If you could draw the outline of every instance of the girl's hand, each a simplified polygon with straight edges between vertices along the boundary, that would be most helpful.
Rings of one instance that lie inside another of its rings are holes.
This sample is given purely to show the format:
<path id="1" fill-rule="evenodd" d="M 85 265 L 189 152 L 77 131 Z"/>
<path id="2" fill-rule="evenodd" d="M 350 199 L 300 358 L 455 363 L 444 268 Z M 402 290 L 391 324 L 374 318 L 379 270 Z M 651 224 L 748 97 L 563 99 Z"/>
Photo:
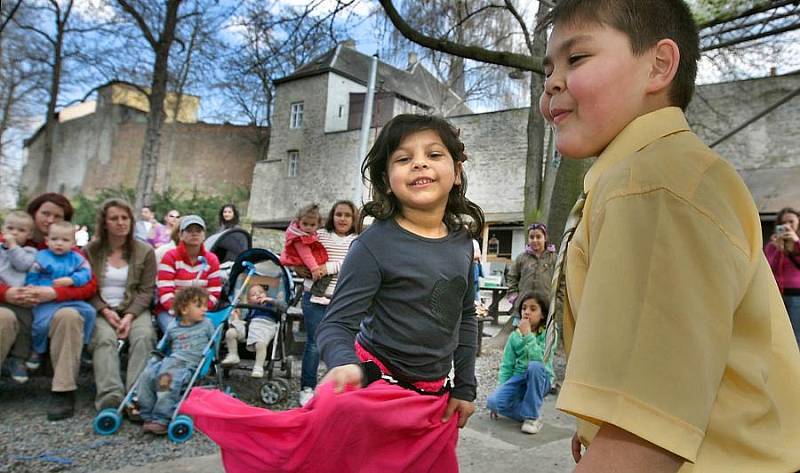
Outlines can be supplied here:
<path id="1" fill-rule="evenodd" d="M 571 446 L 571 452 L 574 460 L 576 464 L 581 460 L 582 456 L 582 445 L 579 439 L 577 430 L 572 437 Z"/>
<path id="2" fill-rule="evenodd" d="M 317 268 L 316 269 L 311 271 L 312 278 L 315 282 L 316 281 L 320 279 L 326 275 L 326 268 L 323 264 Z"/>
<path id="3" fill-rule="evenodd" d="M 459 428 L 463 428 L 466 424 L 470 416 L 474 413 L 475 409 L 474 403 L 472 402 L 462 400 L 451 397 L 448 402 L 447 408 L 444 415 L 441 420 L 442 423 L 447 423 L 453 415 L 454 413 L 458 412 L 459 416 L 458 425 Z"/>
<path id="4" fill-rule="evenodd" d="M 328 371 L 326 375 L 322 379 L 319 384 L 323 384 L 327 382 L 332 382 L 334 385 L 334 392 L 339 393 L 343 392 L 346 386 L 351 386 L 356 388 L 360 388 L 362 383 L 363 373 L 360 365 L 356 364 L 348 364 L 346 365 L 338 366 Z"/>
<path id="5" fill-rule="evenodd" d="M 789 242 L 796 243 L 800 238 L 797 233 L 790 228 L 787 228 L 780 236 L 784 241 Z"/>
<path id="6" fill-rule="evenodd" d="M 531 325 L 529 320 L 524 318 L 520 321 L 518 328 L 523 336 L 527 335 L 532 332 L 531 331 Z"/>

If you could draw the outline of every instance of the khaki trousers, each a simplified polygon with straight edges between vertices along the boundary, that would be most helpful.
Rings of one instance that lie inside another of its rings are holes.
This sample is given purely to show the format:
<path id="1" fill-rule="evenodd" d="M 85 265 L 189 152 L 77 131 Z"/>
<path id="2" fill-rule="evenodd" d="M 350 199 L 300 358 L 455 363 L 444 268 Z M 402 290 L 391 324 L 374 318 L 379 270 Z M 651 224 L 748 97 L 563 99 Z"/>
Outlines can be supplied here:
<path id="1" fill-rule="evenodd" d="M 92 341 L 94 377 L 97 391 L 95 402 L 95 406 L 98 410 L 108 403 L 115 404 L 123 399 L 127 390 L 131 388 L 139 374 L 144 368 L 156 342 L 156 333 L 152 323 L 151 314 L 145 311 L 133 320 L 128 337 L 128 361 L 125 385 L 123 386 L 120 370 L 120 361 L 117 351 L 118 345 L 116 331 L 103 316 L 98 316 Z"/>
<path id="2" fill-rule="evenodd" d="M 77 380 L 80 364 L 80 357 L 83 344 L 83 333 L 84 321 L 77 310 L 70 308 L 63 308 L 56 311 L 51 322 L 49 330 L 50 346 L 50 356 L 54 372 L 51 388 L 53 392 L 60 392 L 73 391 L 77 389 Z"/>
<path id="3" fill-rule="evenodd" d="M 32 310 L 27 307 L 16 306 L 4 304 L 0 304 L 0 365 L 8 355 L 24 360 L 28 358 L 31 348 Z"/>

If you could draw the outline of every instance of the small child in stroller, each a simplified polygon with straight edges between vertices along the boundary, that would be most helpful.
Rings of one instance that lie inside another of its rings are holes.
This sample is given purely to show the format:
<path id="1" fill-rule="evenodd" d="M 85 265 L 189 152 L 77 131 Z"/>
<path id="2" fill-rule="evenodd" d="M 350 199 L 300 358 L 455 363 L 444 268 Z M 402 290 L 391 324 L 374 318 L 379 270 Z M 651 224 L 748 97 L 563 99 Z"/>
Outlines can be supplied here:
<path id="1" fill-rule="evenodd" d="M 246 340 L 247 349 L 256 353 L 254 364 L 251 377 L 261 379 L 264 375 L 264 364 L 266 360 L 267 348 L 275 336 L 279 326 L 278 316 L 272 311 L 253 309 L 248 309 L 249 313 L 246 320 L 242 319 L 241 312 L 237 309 L 232 312 L 229 322 L 229 327 L 225 333 L 225 339 L 228 353 L 221 363 L 224 368 L 238 365 L 240 361 L 238 353 L 238 342 Z M 255 284 L 248 288 L 247 295 L 247 305 L 264 305 L 275 300 L 268 296 L 263 286 Z"/>
<path id="2" fill-rule="evenodd" d="M 186 287 L 177 292 L 173 304 L 176 320 L 169 325 L 165 335 L 166 345 L 164 349 L 169 353 L 159 361 L 149 364 L 143 373 L 138 393 L 141 416 L 144 421 L 143 431 L 159 435 L 167 434 L 169 421 L 184 391 L 203 357 L 203 350 L 215 334 L 214 324 L 205 317 L 209 297 L 206 290 L 198 287 Z"/>

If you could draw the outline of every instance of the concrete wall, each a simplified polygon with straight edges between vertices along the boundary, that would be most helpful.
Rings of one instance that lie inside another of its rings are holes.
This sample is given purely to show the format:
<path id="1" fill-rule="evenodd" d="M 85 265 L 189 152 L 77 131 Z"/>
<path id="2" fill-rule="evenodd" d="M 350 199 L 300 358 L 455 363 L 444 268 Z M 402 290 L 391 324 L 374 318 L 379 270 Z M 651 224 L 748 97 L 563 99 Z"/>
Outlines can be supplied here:
<path id="1" fill-rule="evenodd" d="M 800 72 L 791 75 L 706 85 L 699 87 L 687 114 L 693 129 L 709 144 L 746 121 L 790 92 L 800 87 Z M 784 168 L 800 166 L 800 96 L 792 99 L 714 149 L 734 164 L 737 169 Z"/>
<path id="2" fill-rule="evenodd" d="M 58 124 L 56 128 L 54 154 L 46 189 L 64 192 L 69 195 L 80 193 L 91 195 L 100 189 L 120 186 L 135 187 L 140 165 L 140 155 L 145 136 L 146 118 L 142 113 L 121 105 L 99 106 L 96 113 Z M 169 186 L 177 190 L 190 191 L 196 188 L 212 194 L 227 193 L 238 187 L 250 188 L 252 181 L 252 172 L 260 151 L 259 140 L 266 131 L 253 127 L 196 123 L 189 124 L 172 122 L 163 125 L 160 158 L 157 170 L 156 190 L 160 191 Z M 38 186 L 43 150 L 43 133 L 39 133 L 29 144 L 27 162 L 23 170 L 21 185 L 22 193 L 29 193 Z"/>
<path id="3" fill-rule="evenodd" d="M 316 201 L 325 209 L 337 199 L 352 198 L 357 166 L 358 131 L 322 133 L 326 100 L 322 93 L 327 89 L 325 75 L 281 84 L 276 102 L 274 126 L 267 161 L 257 163 L 251 193 L 250 214 L 254 221 L 279 223 L 288 221 L 300 205 Z M 469 159 L 465 165 L 468 181 L 468 197 L 483 207 L 489 222 L 522 220 L 525 165 L 527 108 L 452 117 L 451 122 L 460 129 Z M 688 118 L 693 127 L 707 142 L 711 142 L 800 85 L 800 74 L 789 76 L 701 86 L 688 112 Z M 759 167 L 791 167 L 800 165 L 800 98 L 796 98 L 736 135 L 737 136 L 716 149 L 739 169 Z M 304 100 L 307 120 L 302 130 L 288 130 L 289 102 Z M 300 150 L 300 176 L 287 179 L 287 150 Z M 514 235 L 514 248 L 524 245 L 524 230 Z M 376 135 L 374 129 L 370 136 L 370 145 Z"/>

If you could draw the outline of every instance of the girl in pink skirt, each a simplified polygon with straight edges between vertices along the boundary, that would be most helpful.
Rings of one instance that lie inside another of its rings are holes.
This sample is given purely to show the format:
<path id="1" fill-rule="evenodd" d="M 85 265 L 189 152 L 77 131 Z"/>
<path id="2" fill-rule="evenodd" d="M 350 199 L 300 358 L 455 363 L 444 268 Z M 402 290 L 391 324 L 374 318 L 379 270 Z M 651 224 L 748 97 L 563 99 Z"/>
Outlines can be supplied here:
<path id="1" fill-rule="evenodd" d="M 440 117 L 401 114 L 385 125 L 364 162 L 361 174 L 372 183 L 372 200 L 364 206 L 363 215 L 374 217 L 374 223 L 353 242 L 339 274 L 339 282 L 316 336 L 328 370 L 311 402 L 304 407 L 280 413 L 251 407 L 218 391 L 194 389 L 181 411 L 194 417 L 198 428 L 219 444 L 227 472 L 458 472 L 456 453 L 457 427 L 463 427 L 474 410 L 476 383 L 474 372 L 477 338 L 472 279 L 472 237 L 465 228 L 465 223 L 478 232 L 485 222 L 481 209 L 466 198 L 466 177 L 461 166 L 467 160 L 458 130 Z"/>

